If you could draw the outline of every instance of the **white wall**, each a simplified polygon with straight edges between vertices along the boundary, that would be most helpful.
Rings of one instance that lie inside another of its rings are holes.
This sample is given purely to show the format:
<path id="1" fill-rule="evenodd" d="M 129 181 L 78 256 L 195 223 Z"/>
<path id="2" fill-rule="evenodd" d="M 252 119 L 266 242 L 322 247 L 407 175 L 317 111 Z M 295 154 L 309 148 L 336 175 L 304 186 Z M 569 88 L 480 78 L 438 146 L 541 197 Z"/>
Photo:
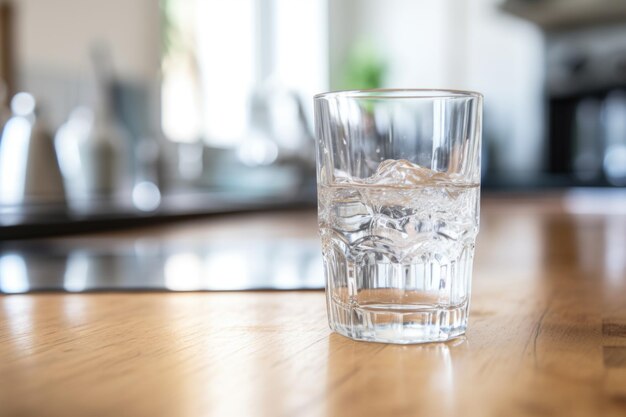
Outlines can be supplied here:
<path id="1" fill-rule="evenodd" d="M 485 95 L 486 125 L 499 136 L 497 145 L 502 149 L 500 163 L 519 176 L 530 174 L 539 168 L 542 160 L 543 120 L 543 46 L 540 31 L 530 24 L 510 16 L 498 10 L 499 0 L 343 0 L 330 2 L 331 86 L 337 87 L 350 45 L 362 38 L 371 40 L 388 60 L 390 65 L 385 87 L 449 88 L 477 90 Z"/>
<path id="2" fill-rule="evenodd" d="M 90 48 L 97 43 L 107 44 L 110 48 L 116 72 L 121 78 L 132 80 L 156 80 L 160 65 L 159 0 L 17 0 L 16 5 L 16 62 L 19 88 L 35 93 L 46 106 L 51 117 L 56 124 L 70 108 L 82 101 L 88 100 L 93 90 L 93 70 L 90 58 Z"/>
<path id="3" fill-rule="evenodd" d="M 122 74 L 134 77 L 154 76 L 155 70 L 159 69 L 159 21 L 158 0 L 18 0 L 17 5 L 17 63 L 22 68 L 39 68 L 57 72 L 83 72 L 91 70 L 89 59 L 89 49 L 94 42 L 105 42 L 112 47 L 116 66 Z"/>
<path id="4" fill-rule="evenodd" d="M 499 150 L 500 164 L 518 175 L 529 174 L 539 169 L 544 159 L 544 92 L 543 88 L 544 70 L 543 39 L 539 29 L 529 23 L 511 16 L 497 9 L 500 0 L 470 0 L 467 17 L 468 24 L 467 40 L 468 44 L 466 88 L 482 91 L 485 95 L 486 123 L 497 136 Z"/>
<path id="5" fill-rule="evenodd" d="M 354 42 L 364 39 L 373 43 L 389 62 L 388 86 L 407 87 L 442 87 L 446 84 L 448 72 L 447 60 L 446 1 L 420 0 L 343 0 L 330 2 L 330 62 L 331 84 L 335 89 L 341 77 L 342 67 L 345 63 L 351 46 Z"/>

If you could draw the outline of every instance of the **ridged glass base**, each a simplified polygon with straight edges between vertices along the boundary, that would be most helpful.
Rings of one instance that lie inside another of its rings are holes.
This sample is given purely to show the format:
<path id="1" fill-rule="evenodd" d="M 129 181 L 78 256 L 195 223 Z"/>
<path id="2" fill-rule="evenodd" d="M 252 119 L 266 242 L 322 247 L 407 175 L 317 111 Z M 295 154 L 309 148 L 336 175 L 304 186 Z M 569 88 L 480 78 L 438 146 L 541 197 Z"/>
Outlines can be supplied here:
<path id="1" fill-rule="evenodd" d="M 467 326 L 468 310 L 468 303 L 459 306 L 444 308 L 437 308 L 432 306 L 406 305 L 382 305 L 352 306 L 346 305 L 329 298 L 329 324 L 332 330 L 347 337 L 357 340 L 385 343 L 408 344 L 446 341 L 464 334 Z"/>

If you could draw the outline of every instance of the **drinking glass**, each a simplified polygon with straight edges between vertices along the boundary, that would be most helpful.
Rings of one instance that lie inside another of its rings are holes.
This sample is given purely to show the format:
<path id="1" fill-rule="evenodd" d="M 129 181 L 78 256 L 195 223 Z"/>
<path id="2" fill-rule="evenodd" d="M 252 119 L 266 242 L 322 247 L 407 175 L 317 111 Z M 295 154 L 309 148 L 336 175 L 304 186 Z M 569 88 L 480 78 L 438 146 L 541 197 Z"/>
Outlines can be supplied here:
<path id="1" fill-rule="evenodd" d="M 317 151 L 318 214 L 324 264 L 329 325 L 333 331 L 357 340 L 406 344 L 447 340 L 463 334 L 467 326 L 475 241 L 479 227 L 480 166 L 482 95 L 472 91 L 395 89 L 331 92 L 314 96 Z"/>

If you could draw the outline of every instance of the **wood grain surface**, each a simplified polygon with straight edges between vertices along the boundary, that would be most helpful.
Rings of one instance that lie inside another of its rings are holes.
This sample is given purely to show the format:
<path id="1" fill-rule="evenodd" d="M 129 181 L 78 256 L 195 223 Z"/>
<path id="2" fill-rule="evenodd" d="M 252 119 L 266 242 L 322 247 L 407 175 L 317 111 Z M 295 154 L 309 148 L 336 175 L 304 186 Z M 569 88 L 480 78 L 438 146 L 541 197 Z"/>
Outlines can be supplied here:
<path id="1" fill-rule="evenodd" d="M 487 201 L 483 204 L 482 225 L 477 250 L 469 331 L 465 337 L 448 343 L 401 346 L 355 342 L 328 332 L 323 293 L 315 292 L 39 294 L 0 297 L 0 416 L 457 416 L 626 416 L 626 215 L 572 212 L 555 199 L 546 201 Z M 188 237 L 198 239 L 269 234 L 275 236 L 315 236 L 314 211 L 217 218 L 163 228 L 77 238 L 108 242 L 121 239 L 172 239 Z"/>

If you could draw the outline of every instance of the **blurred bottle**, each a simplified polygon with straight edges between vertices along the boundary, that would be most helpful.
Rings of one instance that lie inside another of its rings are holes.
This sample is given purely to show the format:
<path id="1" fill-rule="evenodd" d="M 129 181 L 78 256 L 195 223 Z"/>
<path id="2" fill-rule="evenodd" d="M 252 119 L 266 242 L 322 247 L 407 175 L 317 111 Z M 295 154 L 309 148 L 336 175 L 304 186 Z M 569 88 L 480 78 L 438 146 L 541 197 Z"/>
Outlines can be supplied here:
<path id="1" fill-rule="evenodd" d="M 53 143 L 52 132 L 41 113 L 36 117 L 36 102 L 33 96 L 27 93 L 19 93 L 12 99 L 11 106 L 13 115 L 5 125 L 0 142 L 0 203 L 10 205 L 50 203 L 65 204 L 65 191 Z"/>
<path id="2" fill-rule="evenodd" d="M 11 110 L 6 104 L 8 97 L 8 90 L 5 82 L 0 79 L 0 136 L 1 138 L 1 133 L 5 124 L 11 116 Z"/>
<path id="3" fill-rule="evenodd" d="M 88 199 L 92 207 L 100 202 L 111 203 L 117 206 L 125 206 L 130 204 L 131 189 L 133 184 L 132 172 L 132 160 L 133 150 L 130 135 L 117 118 L 114 106 L 114 78 L 112 60 L 107 45 L 95 45 L 92 49 L 92 63 L 95 71 L 96 91 L 96 103 L 93 115 L 93 122 L 86 140 L 82 142 L 80 152 Z"/>
<path id="4" fill-rule="evenodd" d="M 598 99 L 589 98 L 579 102 L 576 109 L 575 120 L 575 139 L 574 160 L 573 162 L 575 175 L 582 181 L 591 182 L 599 180 L 602 174 L 603 142 L 601 119 L 601 104 Z"/>
<path id="5" fill-rule="evenodd" d="M 95 112 L 87 107 L 80 106 L 73 110 L 65 123 L 59 128 L 55 137 L 55 145 L 72 209 L 82 211 L 97 208 L 103 203 L 118 205 L 124 205 L 130 200 L 131 188 L 133 181 L 128 160 L 132 157 L 128 135 L 114 116 L 107 99 L 100 98 Z"/>
<path id="6" fill-rule="evenodd" d="M 92 199 L 123 199 L 125 192 L 128 188 L 128 170 L 125 161 L 130 152 L 125 152 L 128 142 L 122 129 L 113 117 L 107 104 L 101 102 L 94 115 L 93 124 L 86 139 L 82 144 L 80 152 L 82 157 L 88 197 Z"/>
<path id="7" fill-rule="evenodd" d="M 250 95 L 248 129 L 244 138 L 236 150 L 236 155 L 243 168 L 247 167 L 250 174 L 247 178 L 243 169 L 239 169 L 239 182 L 257 189 L 274 190 L 296 188 L 310 178 L 315 169 L 314 163 L 315 157 L 314 140 L 307 122 L 305 107 L 300 96 L 294 91 L 273 80 L 267 80 Z"/>
<path id="8" fill-rule="evenodd" d="M 605 138 L 605 148 L 603 161 L 604 173 L 609 183 L 618 186 L 626 186 L 626 94 L 622 91 L 616 91 L 609 94 L 606 99 L 604 104 L 603 115 Z"/>
<path id="9" fill-rule="evenodd" d="M 147 137 L 142 137 L 137 142 L 135 152 L 136 163 L 137 167 L 135 175 L 135 179 L 132 192 L 132 202 L 134 207 L 142 211 L 150 212 L 155 210 L 159 207 L 161 200 L 161 194 L 159 186 L 160 150 L 159 144 L 155 139 Z"/>
<path id="10" fill-rule="evenodd" d="M 63 177 L 69 204 L 73 208 L 78 208 L 88 200 L 88 194 L 86 176 L 84 171 L 85 155 L 81 154 L 87 147 L 87 143 L 93 124 L 93 112 L 89 108 L 80 106 L 74 109 L 70 114 L 67 121 L 60 126 L 55 136 L 55 146 L 61 170 Z"/>

